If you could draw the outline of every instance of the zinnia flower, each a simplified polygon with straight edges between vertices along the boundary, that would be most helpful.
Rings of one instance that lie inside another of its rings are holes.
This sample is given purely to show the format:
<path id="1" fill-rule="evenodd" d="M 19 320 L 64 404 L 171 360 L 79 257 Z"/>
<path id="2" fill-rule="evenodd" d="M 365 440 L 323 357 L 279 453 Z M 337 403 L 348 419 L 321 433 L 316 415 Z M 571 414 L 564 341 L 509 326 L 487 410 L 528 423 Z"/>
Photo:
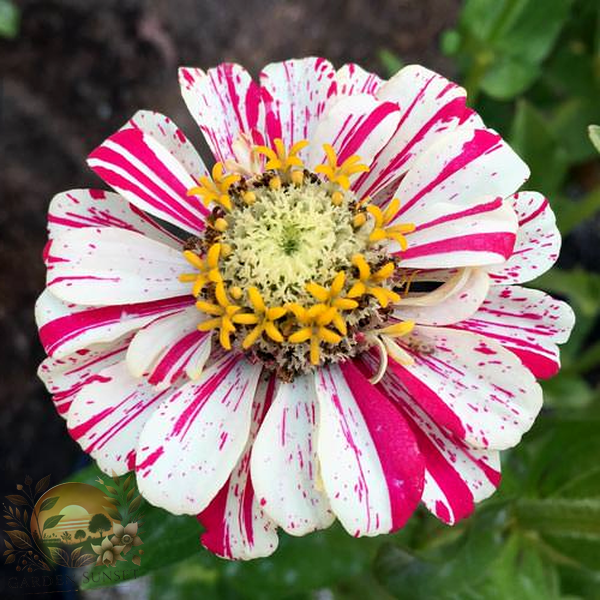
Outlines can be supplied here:
<path id="1" fill-rule="evenodd" d="M 205 529 L 201 543 L 222 557 L 247 559 L 271 554 L 277 546 L 277 527 L 297 536 L 329 526 L 336 517 L 352 536 L 372 536 L 400 529 L 420 502 L 445 523 L 453 524 L 471 513 L 475 503 L 491 495 L 500 480 L 499 451 L 516 445 L 541 408 L 542 394 L 536 379 L 552 376 L 559 368 L 557 344 L 566 341 L 574 321 L 571 308 L 539 291 L 519 286 L 546 271 L 558 257 L 560 238 L 547 200 L 537 192 L 517 192 L 529 175 L 528 168 L 503 139 L 466 106 L 464 89 L 421 66 L 407 66 L 387 82 L 353 64 L 336 70 L 323 58 L 310 58 L 267 65 L 257 84 L 239 64 L 223 64 L 206 72 L 189 67 L 179 70 L 183 96 L 216 159 L 209 170 L 180 129 L 168 117 L 142 110 L 89 155 L 89 166 L 116 191 L 74 190 L 57 195 L 49 206 L 48 283 L 35 312 L 48 356 L 39 370 L 73 438 L 108 472 L 136 471 L 139 489 L 148 501 L 177 514 L 197 514 Z"/>

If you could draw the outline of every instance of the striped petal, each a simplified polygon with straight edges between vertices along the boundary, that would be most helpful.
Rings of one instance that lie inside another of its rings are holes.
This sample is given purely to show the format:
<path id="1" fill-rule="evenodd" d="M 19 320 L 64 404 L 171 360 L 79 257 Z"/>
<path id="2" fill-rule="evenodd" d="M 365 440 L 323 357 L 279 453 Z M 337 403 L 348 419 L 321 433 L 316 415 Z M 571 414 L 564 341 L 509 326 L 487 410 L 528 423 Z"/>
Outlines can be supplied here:
<path id="1" fill-rule="evenodd" d="M 386 397 L 398 407 L 414 434 L 425 464 L 425 481 L 422 498 L 423 502 L 429 510 L 445 523 L 454 524 L 472 513 L 476 503 L 490 496 L 500 483 L 500 467 L 499 452 L 492 450 L 479 450 L 470 448 L 436 423 L 407 392 L 399 379 L 392 371 L 388 370 L 378 387 Z M 369 374 L 373 373 L 378 364 L 372 353 L 362 354 Z"/>
<path id="2" fill-rule="evenodd" d="M 455 205 L 445 202 L 441 202 L 425 209 L 416 222 L 414 231 L 406 235 L 408 246 L 407 250 L 401 251 L 399 245 L 395 242 L 390 246 L 402 259 L 402 266 L 406 268 L 450 268 L 487 265 L 503 263 L 513 253 L 518 225 L 514 211 L 499 198 L 493 199 L 488 197 L 467 208 L 457 210 Z"/>
<path id="3" fill-rule="evenodd" d="M 243 67 L 230 63 L 225 63 L 205 72 L 197 68 L 181 68 L 178 73 L 183 97 L 190 112 L 198 124 L 217 161 L 236 160 L 233 143 L 243 134 L 250 134 L 257 129 L 262 129 L 263 112 L 259 87 Z"/>
<path id="4" fill-rule="evenodd" d="M 504 264 L 488 269 L 493 283 L 502 284 L 510 284 L 527 282 L 534 279 L 547 271 L 557 260 L 561 244 L 561 236 L 556 224 L 555 216 L 546 198 L 537 192 L 520 192 L 515 194 L 508 199 L 518 217 L 519 227 L 513 252 L 509 259 Z"/>
<path id="5" fill-rule="evenodd" d="M 542 405 L 542 391 L 534 378 L 517 357 L 495 340 L 480 335 L 448 328 L 417 326 L 410 337 L 399 340 L 415 362 L 411 365 L 402 365 L 390 359 L 389 368 L 407 392 L 436 423 L 473 448 L 502 450 L 516 445 L 524 433 L 530 429 Z"/>
<path id="6" fill-rule="evenodd" d="M 87 227 L 112 227 L 125 229 L 136 232 L 175 248 L 181 248 L 182 241 L 161 227 L 158 223 L 117 194 L 95 189 L 74 189 L 56 195 L 51 201 L 48 216 L 48 228 L 49 238 L 53 239 L 71 230 Z M 47 248 L 47 253 L 52 253 Z"/>
<path id="7" fill-rule="evenodd" d="M 51 249 L 52 265 L 47 274 L 47 286 L 52 293 L 64 301 L 85 305 L 112 305 L 164 299 L 191 294 L 189 284 L 180 282 L 178 276 L 190 269 L 181 252 L 135 232 L 113 228 L 85 228 L 70 231 L 62 235 L 53 242 Z"/>
<path id="8" fill-rule="evenodd" d="M 95 381 L 101 381 L 99 374 L 102 370 L 124 360 L 130 337 L 128 336 L 117 341 L 105 344 L 97 344 L 89 348 L 84 348 L 60 358 L 47 357 L 39 366 L 38 375 L 52 395 L 52 399 L 59 415 L 66 419 L 73 399 L 84 386 Z"/>
<path id="9" fill-rule="evenodd" d="M 301 59 L 293 59 L 267 65 L 260 74 L 261 90 L 265 113 L 265 127 L 267 139 L 272 146 L 274 139 L 281 138 L 287 148 L 301 140 L 312 140 L 316 126 L 325 109 L 327 102 L 336 92 L 335 71 L 331 64 L 323 58 L 310 57 Z M 307 155 L 305 148 L 298 154 L 304 161 Z"/>
<path id="10" fill-rule="evenodd" d="M 396 530 L 403 525 L 412 513 L 420 500 L 423 486 L 424 466 L 416 441 L 405 420 L 389 401 L 373 386 L 351 361 L 323 368 L 315 376 L 320 409 L 320 418 L 318 438 L 318 453 L 323 483 L 332 508 L 346 530 L 354 536 L 372 536 Z"/>
<path id="11" fill-rule="evenodd" d="M 165 315 L 156 319 L 138 331 L 132 339 L 127 355 L 127 364 L 133 377 L 140 377 L 149 372 L 161 354 L 168 350 L 172 345 L 188 334 L 196 330 L 199 319 L 199 311 L 192 305 L 181 311 Z"/>
<path id="12" fill-rule="evenodd" d="M 36 301 L 35 315 L 41 341 L 47 354 L 58 359 L 95 344 L 110 342 L 142 327 L 162 316 L 179 312 L 193 304 L 194 300 L 190 295 L 151 302 L 101 307 L 89 307 L 67 304 L 57 298 L 46 289 Z"/>
<path id="13" fill-rule="evenodd" d="M 560 367 L 559 351 L 557 345 L 566 342 L 574 325 L 575 318 L 572 310 L 566 303 L 559 301 L 540 291 L 519 286 L 495 286 L 490 289 L 488 297 L 478 311 L 470 318 L 453 326 L 455 327 L 494 339 L 505 348 L 518 356 L 526 367 L 538 378 L 547 378 L 556 374 Z"/>
<path id="14" fill-rule="evenodd" d="M 496 132 L 486 129 L 462 129 L 442 136 L 417 159 L 398 187 L 395 195 L 401 200 L 402 204 L 397 214 L 397 221 L 404 222 L 424 223 L 430 221 L 430 210 L 438 203 L 446 203 L 455 207 L 457 212 L 478 206 L 483 198 L 506 198 L 514 193 L 529 176 L 529 168 L 502 139 Z"/>
<path id="15" fill-rule="evenodd" d="M 419 65 L 410 65 L 400 70 L 397 74 L 379 88 L 377 95 L 378 99 L 397 103 L 401 110 L 399 125 L 394 135 L 374 160 L 370 171 L 362 175 L 357 183 L 357 189 L 360 195 L 375 195 L 384 188 L 397 182 L 411 167 L 415 161 L 441 134 L 450 132 L 462 125 L 478 123 L 471 110 L 466 107 L 466 91 L 442 76 Z"/>
<path id="16" fill-rule="evenodd" d="M 275 523 L 266 515 L 253 489 L 253 481 L 250 477 L 250 457 L 253 443 L 266 413 L 272 400 L 275 382 L 274 377 L 262 377 L 255 395 L 252 411 L 252 423 L 247 444 L 229 479 L 206 509 L 197 517 L 206 530 L 201 537 L 202 545 L 219 556 L 230 559 L 246 560 L 268 556 L 276 550 L 278 543 Z"/>
<path id="17" fill-rule="evenodd" d="M 89 155 L 88 164 L 102 179 L 138 208 L 177 226 L 185 231 L 198 234 L 204 229 L 204 221 L 208 211 L 196 197 L 187 195 L 188 190 L 197 185 L 196 181 L 174 155 L 154 138 L 138 128 L 122 129 L 111 136 Z"/>
<path id="18" fill-rule="evenodd" d="M 138 129 L 156 140 L 185 168 L 187 172 L 197 177 L 208 174 L 207 170 L 200 156 L 192 144 L 182 131 L 169 117 L 157 112 L 145 110 L 140 110 L 120 129 Z"/>
<path id="19" fill-rule="evenodd" d="M 489 289 L 489 277 L 484 270 L 475 268 L 467 268 L 459 271 L 451 278 L 434 291 L 426 294 L 415 294 L 404 297 L 394 310 L 393 317 L 403 321 L 411 320 L 419 324 L 441 326 L 459 322 L 472 316 L 485 300 Z"/>
<path id="20" fill-rule="evenodd" d="M 357 64 L 353 63 L 349 63 L 344 65 L 336 71 L 335 78 L 338 97 L 343 96 L 350 96 L 358 94 L 367 94 L 376 95 L 384 82 L 378 75 L 365 70 Z"/>
<path id="21" fill-rule="evenodd" d="M 196 514 L 205 509 L 230 476 L 247 442 L 251 424 L 253 399 L 261 370 L 261 366 L 251 365 L 244 359 L 228 353 L 225 357 L 208 367 L 197 381 L 188 383 L 172 394 L 147 423 L 140 437 L 136 466 L 138 488 L 148 501 L 175 514 Z"/>
<path id="22" fill-rule="evenodd" d="M 396 128 L 399 118 L 398 106 L 389 102 L 380 102 L 367 93 L 343 98 L 331 105 L 326 114 L 319 123 L 311 139 L 310 153 L 307 167 L 312 168 L 325 162 L 326 156 L 322 144 L 330 144 L 336 151 L 339 165 L 353 155 L 358 155 L 362 163 L 368 166 L 373 158 L 389 139 Z M 357 174 L 351 179 L 356 179 Z"/>
<path id="23" fill-rule="evenodd" d="M 318 406 L 313 377 L 306 375 L 295 379 L 292 383 L 280 383 L 275 394 L 275 398 L 260 429 L 252 451 L 251 467 L 253 483 L 261 504 L 272 519 L 289 534 L 301 536 L 316 530 L 328 527 L 334 519 L 327 499 L 317 482 L 318 472 L 316 437 L 318 414 Z"/>
<path id="24" fill-rule="evenodd" d="M 120 476 L 134 467 L 137 441 L 144 425 L 165 399 L 169 392 L 158 392 L 143 380 L 131 377 L 124 360 L 99 372 L 96 380 L 84 386 L 74 399 L 68 414 L 67 426 L 70 434 L 83 450 L 94 458 L 103 471 L 111 474 L 113 470 Z"/>

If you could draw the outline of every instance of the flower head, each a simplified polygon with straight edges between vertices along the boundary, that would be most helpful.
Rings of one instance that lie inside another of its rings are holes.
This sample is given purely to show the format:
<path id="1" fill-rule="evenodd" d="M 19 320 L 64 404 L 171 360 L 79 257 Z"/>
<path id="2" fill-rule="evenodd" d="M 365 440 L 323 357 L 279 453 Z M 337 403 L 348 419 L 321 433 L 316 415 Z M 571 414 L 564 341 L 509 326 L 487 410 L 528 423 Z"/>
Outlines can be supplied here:
<path id="1" fill-rule="evenodd" d="M 475 503 L 492 494 L 500 480 L 499 452 L 518 443 L 539 412 L 543 398 L 536 379 L 552 376 L 559 368 L 557 344 L 567 340 L 574 319 L 569 307 L 539 291 L 519 286 L 552 267 L 561 241 L 547 200 L 536 192 L 518 191 L 529 175 L 526 164 L 465 103 L 465 90 L 421 66 L 407 66 L 386 82 L 352 64 L 336 70 L 325 59 L 309 58 L 268 65 L 256 83 L 240 65 L 224 64 L 210 70 L 180 69 L 181 92 L 216 158 L 209 170 L 182 132 L 167 117 L 142 110 L 91 154 L 88 163 L 115 191 L 77 190 L 55 196 L 50 206 L 47 286 L 36 307 L 41 339 L 49 355 L 39 370 L 71 434 L 105 471 L 119 475 L 135 468 L 139 490 L 150 502 L 178 514 L 197 514 L 204 527 L 201 543 L 222 557 L 247 559 L 270 554 L 278 546 L 277 528 L 298 536 L 329 526 L 336 517 L 352 536 L 375 535 L 400 529 L 420 502 L 448 525 L 469 515 Z M 95 550 L 101 563 L 112 564 L 140 540 L 130 523 Z M 182 238 L 160 224 L 161 220 L 186 233 Z"/>

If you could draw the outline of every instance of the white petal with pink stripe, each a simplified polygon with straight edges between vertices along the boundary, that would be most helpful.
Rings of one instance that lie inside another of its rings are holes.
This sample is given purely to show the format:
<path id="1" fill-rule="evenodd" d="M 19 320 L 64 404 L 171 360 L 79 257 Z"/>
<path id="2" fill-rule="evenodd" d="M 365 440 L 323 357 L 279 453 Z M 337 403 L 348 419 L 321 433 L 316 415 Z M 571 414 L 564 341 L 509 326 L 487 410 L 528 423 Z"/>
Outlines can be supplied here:
<path id="1" fill-rule="evenodd" d="M 196 185 L 196 180 L 167 148 L 163 146 L 154 138 L 136 127 L 118 131 L 92 152 L 88 158 L 88 164 L 102 179 L 138 208 L 177 226 L 185 231 L 197 234 L 204 230 L 204 220 L 209 211 L 194 196 L 189 196 L 187 192 Z"/>
<path id="2" fill-rule="evenodd" d="M 47 285 L 50 291 L 62 300 L 88 306 L 99 305 L 111 305 L 158 300 L 191 294 L 189 285 L 180 282 L 177 276 L 189 270 L 189 266 L 181 253 L 168 246 L 132 231 L 113 228 L 85 228 L 66 232 L 54 241 L 51 248 L 53 264 L 47 275 Z"/>
<path id="3" fill-rule="evenodd" d="M 98 374 L 106 368 L 124 360 L 130 339 L 127 335 L 125 338 L 107 344 L 96 344 L 88 348 L 81 349 L 73 353 L 60 358 L 47 357 L 40 365 L 38 369 L 38 375 L 53 396 L 53 401 L 59 415 L 66 419 L 72 402 L 77 393 L 86 385 L 99 380 Z"/>
<path id="4" fill-rule="evenodd" d="M 253 398 L 262 367 L 250 365 L 245 359 L 230 353 L 204 371 L 198 381 L 185 384 L 167 399 L 147 423 L 141 435 L 137 452 L 136 471 L 139 490 L 151 503 L 162 507 L 176 514 L 195 514 L 205 509 L 229 477 L 247 442 L 251 424 Z"/>
<path id="5" fill-rule="evenodd" d="M 81 389 L 74 399 L 68 413 L 67 423 L 69 432 L 75 441 L 79 443 L 83 450 L 94 458 L 105 472 L 115 472 L 120 475 L 130 471 L 135 463 L 135 454 L 138 438 L 147 421 L 165 399 L 169 392 L 158 392 L 143 380 L 133 378 L 129 372 L 124 361 L 101 370 L 95 379 Z"/>
<path id="6" fill-rule="evenodd" d="M 242 66 L 231 63 L 225 63 L 205 72 L 197 68 L 180 67 L 179 74 L 182 95 L 190 112 L 198 124 L 217 161 L 235 160 L 236 156 L 233 147 L 234 142 L 243 134 L 249 135 L 252 140 L 254 134 L 262 129 L 264 119 L 259 86 Z M 254 139 L 256 144 L 262 140 Z"/>
<path id="7" fill-rule="evenodd" d="M 347 362 L 322 368 L 315 374 L 316 388 L 320 409 L 320 418 L 318 434 L 318 449 L 323 485 L 334 512 L 346 530 L 353 536 L 372 536 L 396 530 L 404 524 L 418 504 L 422 493 L 424 466 L 415 439 L 404 418 L 378 390 L 372 386 L 352 362 Z"/>
<path id="8" fill-rule="evenodd" d="M 291 535 L 304 535 L 314 530 L 328 527 L 334 519 L 328 500 L 320 486 L 316 439 L 319 407 L 313 377 L 307 375 L 297 378 L 292 382 L 278 384 L 274 400 L 260 429 L 252 451 L 251 467 L 254 486 L 261 504 L 272 519 Z"/>
<path id="9" fill-rule="evenodd" d="M 557 345 L 567 342 L 575 321 L 573 310 L 564 302 L 554 299 L 543 292 L 519 286 L 493 286 L 479 310 L 468 319 L 454 325 L 454 327 L 473 332 L 496 341 L 519 357 L 525 366 L 538 378 L 547 378 L 556 374 L 560 367 L 559 351 Z"/>
<path id="10" fill-rule="evenodd" d="M 390 359 L 389 369 L 396 375 L 408 392 L 437 423 L 472 447 L 477 448 L 505 449 L 516 445 L 524 433 L 530 429 L 542 405 L 542 392 L 534 377 L 518 358 L 496 341 L 482 335 L 454 329 L 417 326 L 411 336 L 398 341 L 415 361 L 412 365 L 401 365 Z"/>
<path id="11" fill-rule="evenodd" d="M 93 307 L 70 304 L 63 302 L 46 289 L 36 301 L 35 315 L 41 341 L 47 353 L 56 358 L 61 358 L 83 348 L 96 344 L 113 341 L 127 333 L 137 330 L 159 317 L 179 312 L 193 304 L 193 297 L 189 295 L 150 302 L 122 305 Z"/>
<path id="12" fill-rule="evenodd" d="M 142 234 L 152 239 L 177 249 L 181 248 L 182 241 L 167 231 L 151 218 L 117 194 L 95 189 L 74 189 L 56 195 L 51 201 L 48 214 L 48 230 L 49 238 L 53 239 L 68 231 L 75 229 L 89 227 L 112 227 L 125 229 Z M 48 248 L 47 253 L 51 253 Z"/>
<path id="13" fill-rule="evenodd" d="M 241 559 L 246 560 L 268 556 L 274 552 L 278 545 L 276 525 L 266 513 L 254 490 L 254 478 L 250 478 L 250 459 L 253 443 L 273 398 L 275 378 L 267 375 L 262 377 L 255 394 L 252 411 L 252 423 L 247 444 L 229 479 L 206 509 L 198 515 L 198 519 L 205 528 L 200 540 L 206 548 L 219 556 L 230 559 Z"/>
<path id="14" fill-rule="evenodd" d="M 311 139 L 329 98 L 336 94 L 335 71 L 332 65 L 323 58 L 311 57 L 302 59 L 294 59 L 267 65 L 260 74 L 261 92 L 265 110 L 265 129 L 267 141 L 271 143 L 277 138 L 281 138 L 287 148 L 300 140 Z M 304 160 L 307 155 L 306 148 L 298 155 Z"/>
<path id="15" fill-rule="evenodd" d="M 556 220 L 548 201 L 542 194 L 535 192 L 519 192 L 507 199 L 517 215 L 519 226 L 513 251 L 507 261 L 502 264 L 489 269 L 493 284 L 511 284 L 527 282 L 543 274 L 557 261 L 561 244 L 561 236 L 556 224 Z"/>

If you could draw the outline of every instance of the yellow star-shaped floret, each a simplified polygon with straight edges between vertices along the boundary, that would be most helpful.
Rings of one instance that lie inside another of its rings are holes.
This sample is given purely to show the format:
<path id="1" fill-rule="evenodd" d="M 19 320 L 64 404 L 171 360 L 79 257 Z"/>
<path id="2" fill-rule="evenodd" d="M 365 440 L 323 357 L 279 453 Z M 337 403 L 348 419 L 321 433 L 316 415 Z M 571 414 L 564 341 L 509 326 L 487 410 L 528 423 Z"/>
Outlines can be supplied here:
<path id="1" fill-rule="evenodd" d="M 374 219 L 374 226 L 369 236 L 369 242 L 377 242 L 386 239 L 391 239 L 397 241 L 402 250 L 406 250 L 408 244 L 404 234 L 413 232 L 416 224 L 410 223 L 399 224 L 388 227 L 385 226 L 394 219 L 400 207 L 400 201 L 395 197 L 383 211 L 378 207 L 371 204 L 367 206 L 367 210 Z"/>
<path id="2" fill-rule="evenodd" d="M 356 266 L 359 272 L 359 280 L 355 282 L 347 294 L 349 298 L 357 298 L 366 295 L 370 295 L 376 298 L 384 309 L 390 302 L 395 303 L 399 302 L 401 298 L 400 295 L 387 288 L 380 286 L 379 284 L 392 276 L 395 270 L 395 266 L 393 262 L 386 263 L 373 274 L 369 265 L 362 254 L 357 254 L 352 259 L 353 266 Z"/>
<path id="3" fill-rule="evenodd" d="M 212 170 L 212 179 L 206 176 L 200 177 L 199 184 L 187 191 L 188 195 L 197 195 L 201 196 L 205 205 L 214 202 L 222 206 L 225 210 L 230 211 L 232 207 L 231 198 L 228 193 L 231 186 L 242 178 L 239 174 L 225 174 L 223 163 L 217 161 Z"/>
<path id="4" fill-rule="evenodd" d="M 338 164 L 338 157 L 334 148 L 329 144 L 324 144 L 323 147 L 327 157 L 327 164 L 318 165 L 315 169 L 316 172 L 324 175 L 330 182 L 338 184 L 342 189 L 347 190 L 350 188 L 350 177 L 357 173 L 369 171 L 368 166 L 360 163 L 361 158 L 357 155 L 353 155 L 344 160 L 342 164 Z"/>
<path id="5" fill-rule="evenodd" d="M 262 297 L 257 288 L 251 287 L 248 291 L 248 296 L 254 310 L 252 313 L 248 313 L 238 314 L 234 316 L 234 322 L 247 325 L 255 325 L 251 332 L 246 336 L 242 343 L 242 348 L 247 349 L 255 343 L 264 332 L 271 340 L 280 343 L 284 341 L 284 337 L 279 330 L 275 322 L 287 313 L 286 307 L 274 307 L 270 308 L 266 306 Z"/>
<path id="6" fill-rule="evenodd" d="M 202 322 L 198 326 L 199 331 L 209 331 L 215 329 L 219 329 L 219 340 L 223 348 L 230 350 L 231 346 L 230 336 L 236 329 L 234 324 L 237 313 L 241 310 L 241 307 L 232 303 L 229 299 L 223 283 L 220 282 L 215 285 L 215 296 L 217 304 L 199 299 L 196 303 L 196 307 L 201 311 L 213 317 Z"/>
<path id="7" fill-rule="evenodd" d="M 299 323 L 302 327 L 288 337 L 288 342 L 295 344 L 298 343 L 310 342 L 310 360 L 312 365 L 318 365 L 320 361 L 320 346 L 322 342 L 333 344 L 338 344 L 342 339 L 342 337 L 327 327 L 333 321 L 337 308 L 323 304 L 317 304 L 307 309 L 295 303 L 287 305 L 288 310 L 293 313 Z"/>
<path id="8" fill-rule="evenodd" d="M 184 282 L 193 282 L 192 293 L 196 298 L 208 283 L 218 283 L 222 281 L 218 263 L 221 252 L 221 244 L 217 243 L 211 246 L 205 258 L 203 259 L 193 252 L 188 250 L 184 251 L 183 254 L 187 261 L 193 266 L 198 269 L 199 273 L 187 273 L 179 275 L 179 281 Z"/>
<path id="9" fill-rule="evenodd" d="M 340 270 L 335 277 L 329 289 L 313 282 L 307 284 L 306 289 L 314 298 L 328 307 L 336 308 L 332 319 L 332 323 L 341 335 L 347 335 L 347 327 L 344 319 L 339 311 L 351 310 L 359 306 L 357 301 L 343 296 L 342 292 L 344 287 L 346 276 L 344 272 Z"/>

